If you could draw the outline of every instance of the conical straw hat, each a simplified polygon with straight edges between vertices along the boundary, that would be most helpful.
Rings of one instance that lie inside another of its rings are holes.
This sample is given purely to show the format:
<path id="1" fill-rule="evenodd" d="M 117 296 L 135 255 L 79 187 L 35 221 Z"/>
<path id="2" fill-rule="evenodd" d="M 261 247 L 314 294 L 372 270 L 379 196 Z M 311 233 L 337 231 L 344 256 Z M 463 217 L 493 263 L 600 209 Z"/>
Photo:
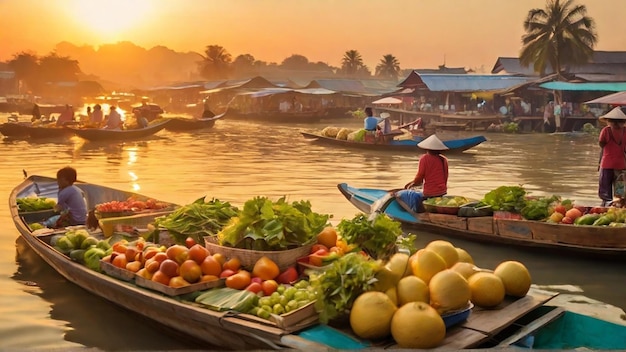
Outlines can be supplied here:
<path id="1" fill-rule="evenodd" d="M 449 148 L 434 134 L 423 140 L 416 145 L 420 148 L 427 150 L 436 150 L 434 151 L 448 150 Z"/>
<path id="2" fill-rule="evenodd" d="M 605 122 L 608 120 L 626 120 L 626 115 L 622 107 L 616 107 L 610 111 L 606 114 L 599 117 L 599 120 Z"/>

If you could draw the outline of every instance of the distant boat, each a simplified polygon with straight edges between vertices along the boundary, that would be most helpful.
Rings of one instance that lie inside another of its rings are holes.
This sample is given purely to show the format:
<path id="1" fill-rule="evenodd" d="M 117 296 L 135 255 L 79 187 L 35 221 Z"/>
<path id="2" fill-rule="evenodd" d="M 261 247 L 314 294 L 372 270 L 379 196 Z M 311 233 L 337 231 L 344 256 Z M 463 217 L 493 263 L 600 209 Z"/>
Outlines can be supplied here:
<path id="1" fill-rule="evenodd" d="M 106 141 L 129 140 L 144 138 L 155 134 L 165 128 L 171 121 L 170 119 L 161 119 L 150 123 L 147 127 L 142 128 L 118 130 L 112 129 L 88 128 L 66 127 L 78 136 L 89 141 Z"/>
<path id="2" fill-rule="evenodd" d="M 216 121 L 224 117 L 225 113 L 220 114 L 212 117 L 202 118 L 190 118 L 178 117 L 166 118 L 172 120 L 166 125 L 165 129 L 169 131 L 179 132 L 192 131 L 211 128 L 215 125 Z"/>

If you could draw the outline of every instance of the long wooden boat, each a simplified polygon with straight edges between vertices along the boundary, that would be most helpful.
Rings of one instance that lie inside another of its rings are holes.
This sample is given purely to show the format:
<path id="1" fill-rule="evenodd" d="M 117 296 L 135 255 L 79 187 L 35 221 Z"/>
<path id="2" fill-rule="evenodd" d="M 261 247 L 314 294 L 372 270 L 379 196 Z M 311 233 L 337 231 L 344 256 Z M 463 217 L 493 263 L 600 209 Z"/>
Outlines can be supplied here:
<path id="1" fill-rule="evenodd" d="M 0 125 L 0 132 L 4 137 L 18 138 L 29 137 L 29 131 L 28 127 L 32 124 L 29 122 L 6 122 L 1 124 Z"/>
<path id="2" fill-rule="evenodd" d="M 32 139 L 47 139 L 66 138 L 72 136 L 74 133 L 70 130 L 64 127 L 58 127 L 53 124 L 34 125 L 30 122 L 10 122 L 0 125 L 0 131 L 5 137 L 25 139 L 29 138 Z"/>
<path id="3" fill-rule="evenodd" d="M 153 135 L 162 130 L 172 121 L 169 119 L 162 119 L 151 122 L 147 127 L 142 128 L 119 130 L 95 128 L 88 128 L 68 127 L 73 133 L 82 138 L 89 141 L 108 141 L 131 140 L 143 138 Z"/>
<path id="4" fill-rule="evenodd" d="M 316 123 L 327 117 L 326 111 L 314 111 L 292 112 L 282 112 L 278 110 L 274 111 L 254 112 L 247 113 L 231 107 L 228 107 L 225 113 L 225 118 L 228 119 L 250 121 L 275 122 L 276 123 Z"/>
<path id="5" fill-rule="evenodd" d="M 534 249 L 538 248 L 546 250 L 575 255 L 585 255 L 602 259 L 626 260 L 626 231 L 624 227 L 556 224 L 539 221 L 522 220 L 501 218 L 492 216 L 464 217 L 454 215 L 428 212 L 420 213 L 414 213 L 404 204 L 393 196 L 393 192 L 381 189 L 357 188 L 341 182 L 337 188 L 351 203 L 364 213 L 382 212 L 410 227 L 444 235 L 482 242 L 508 244 Z"/>
<path id="6" fill-rule="evenodd" d="M 303 137 L 313 142 L 321 144 L 371 150 L 391 151 L 410 152 L 417 153 L 421 150 L 416 145 L 427 137 L 414 136 L 412 139 L 404 140 L 393 140 L 386 143 L 371 143 L 346 140 L 329 137 L 314 133 L 305 132 L 301 132 Z M 485 136 L 480 135 L 467 138 L 442 140 L 449 149 L 444 153 L 457 153 L 466 151 L 486 141 Z"/>
<path id="7" fill-rule="evenodd" d="M 236 350 L 259 349 L 292 349 L 318 351 L 334 351 L 340 349 L 364 348 L 368 349 L 395 348 L 392 340 L 374 343 L 356 338 L 345 328 L 317 324 L 287 329 L 246 317 L 236 312 L 217 312 L 200 306 L 182 296 L 174 298 L 92 270 L 54 249 L 50 244 L 51 237 L 57 233 L 63 233 L 66 229 L 45 233 L 31 231 L 26 220 L 30 222 L 40 220 L 18 211 L 16 199 L 28 196 L 55 197 L 59 189 L 55 178 L 34 175 L 27 178 L 13 189 L 9 197 L 11 217 L 22 238 L 38 255 L 67 280 L 94 294 L 112 302 L 136 314 L 140 314 L 194 340 L 205 343 L 212 348 L 216 346 Z M 558 294 L 533 288 L 527 296 L 517 299 L 507 298 L 503 304 L 495 309 L 474 308 L 464 319 L 448 329 L 446 337 L 438 349 L 445 350 L 481 347 L 508 346 L 519 341 L 525 342 L 530 334 L 538 335 L 547 327 L 555 331 L 547 334 L 559 336 L 553 324 L 548 324 L 572 314 L 560 308 L 544 305 Z M 146 200 L 147 196 L 79 181 L 74 184 L 83 191 L 89 210 L 99 203 L 127 198 L 133 196 L 139 200 Z M 591 320 L 595 328 L 610 333 L 610 338 L 599 336 L 604 346 L 615 349 L 626 348 L 626 327 L 587 317 L 582 317 Z M 594 348 L 599 342 L 586 341 L 583 346 Z M 575 320 L 579 315 L 572 315 Z"/>
<path id="8" fill-rule="evenodd" d="M 224 117 L 226 113 L 224 113 L 208 118 L 195 118 L 174 117 L 168 119 L 172 120 L 166 125 L 165 129 L 171 131 L 177 132 L 194 131 L 211 128 L 215 125 L 216 121 Z"/>

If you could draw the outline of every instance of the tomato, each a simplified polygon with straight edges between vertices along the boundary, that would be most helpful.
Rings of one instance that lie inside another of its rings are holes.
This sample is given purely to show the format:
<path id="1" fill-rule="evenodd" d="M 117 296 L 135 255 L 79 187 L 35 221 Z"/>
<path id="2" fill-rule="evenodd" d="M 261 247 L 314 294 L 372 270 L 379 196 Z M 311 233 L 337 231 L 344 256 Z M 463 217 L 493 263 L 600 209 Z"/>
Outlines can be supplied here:
<path id="1" fill-rule="evenodd" d="M 284 284 L 289 284 L 297 280 L 299 275 L 295 267 L 289 267 L 277 277 L 276 281 L 279 283 Z"/>
<path id="2" fill-rule="evenodd" d="M 191 237 L 187 237 L 185 240 L 185 244 L 187 248 L 190 248 L 196 244 L 196 241 Z"/>
<path id="3" fill-rule="evenodd" d="M 256 282 L 252 282 L 244 289 L 246 290 L 255 293 L 255 294 L 262 291 L 262 286 L 260 283 Z"/>
<path id="4" fill-rule="evenodd" d="M 329 248 L 322 244 L 321 244 L 318 243 L 313 245 L 310 251 L 310 254 L 312 254 L 321 249 L 323 249 L 327 251 L 329 250 Z"/>

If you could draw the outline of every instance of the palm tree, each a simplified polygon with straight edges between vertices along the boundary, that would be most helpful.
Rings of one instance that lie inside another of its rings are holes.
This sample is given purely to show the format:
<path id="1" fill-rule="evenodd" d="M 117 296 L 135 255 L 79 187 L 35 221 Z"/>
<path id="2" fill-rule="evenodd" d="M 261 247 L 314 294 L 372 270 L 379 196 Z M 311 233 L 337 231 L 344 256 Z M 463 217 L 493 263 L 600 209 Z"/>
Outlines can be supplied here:
<path id="1" fill-rule="evenodd" d="M 397 80 L 400 72 L 400 64 L 396 57 L 390 54 L 388 54 L 383 56 L 378 65 L 376 66 L 375 71 L 376 76 L 383 78 L 385 78 Z"/>
<path id="2" fill-rule="evenodd" d="M 358 73 L 360 68 L 364 66 L 363 60 L 360 53 L 356 50 L 350 50 L 345 52 L 342 61 L 342 70 L 349 76 L 353 76 Z"/>
<path id="3" fill-rule="evenodd" d="M 522 38 L 523 45 L 520 55 L 520 62 L 523 66 L 527 67 L 533 64 L 534 70 L 544 75 L 548 66 L 553 69 L 559 79 L 563 71 L 571 65 L 588 63 L 594 52 L 594 47 L 597 41 L 597 34 L 595 28 L 595 22 L 592 18 L 587 16 L 587 8 L 583 5 L 575 5 L 573 0 L 548 0 L 545 9 L 531 9 L 524 23 L 525 34 Z"/>
<path id="4" fill-rule="evenodd" d="M 210 45 L 206 48 L 204 57 L 201 55 L 203 59 L 199 64 L 200 66 L 200 74 L 207 79 L 221 79 L 228 78 L 229 71 L 232 60 L 231 54 L 226 51 L 222 46 L 216 45 Z"/>

